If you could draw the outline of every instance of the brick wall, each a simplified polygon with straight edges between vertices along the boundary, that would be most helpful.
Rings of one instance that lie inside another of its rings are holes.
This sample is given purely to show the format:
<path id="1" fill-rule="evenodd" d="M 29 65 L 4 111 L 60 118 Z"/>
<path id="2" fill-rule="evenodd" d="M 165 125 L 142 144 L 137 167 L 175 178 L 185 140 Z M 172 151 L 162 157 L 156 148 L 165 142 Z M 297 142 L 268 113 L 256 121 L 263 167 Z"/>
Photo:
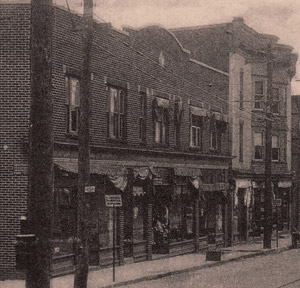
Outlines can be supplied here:
<path id="1" fill-rule="evenodd" d="M 27 192 L 27 159 L 26 144 L 27 142 L 29 121 L 30 69 L 29 47 L 30 41 L 30 10 L 28 5 L 9 4 L 5 5 L 1 5 L 0 14 L 0 88 L 0 139 L 1 143 L 0 150 L 0 232 L 0 278 L 7 277 L 14 272 L 14 264 L 15 254 L 13 241 L 15 240 L 15 236 L 20 233 L 19 222 L 20 216 L 26 214 Z"/>

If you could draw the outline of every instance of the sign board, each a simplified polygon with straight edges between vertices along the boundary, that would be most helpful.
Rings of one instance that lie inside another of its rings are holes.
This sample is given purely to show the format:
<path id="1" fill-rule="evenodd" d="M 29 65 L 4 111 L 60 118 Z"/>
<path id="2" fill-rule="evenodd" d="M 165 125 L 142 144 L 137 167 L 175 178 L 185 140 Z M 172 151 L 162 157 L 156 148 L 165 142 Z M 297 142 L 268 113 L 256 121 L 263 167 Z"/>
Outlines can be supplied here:
<path id="1" fill-rule="evenodd" d="M 122 198 L 120 194 L 116 194 L 118 195 L 105 195 L 105 203 L 107 207 L 121 207 L 122 205 Z"/>
<path id="2" fill-rule="evenodd" d="M 282 204 L 282 199 L 272 199 L 272 205 L 275 206 L 281 206 Z"/>
<path id="3" fill-rule="evenodd" d="M 85 191 L 83 192 L 88 193 L 94 193 L 95 191 L 95 186 L 85 186 Z"/>

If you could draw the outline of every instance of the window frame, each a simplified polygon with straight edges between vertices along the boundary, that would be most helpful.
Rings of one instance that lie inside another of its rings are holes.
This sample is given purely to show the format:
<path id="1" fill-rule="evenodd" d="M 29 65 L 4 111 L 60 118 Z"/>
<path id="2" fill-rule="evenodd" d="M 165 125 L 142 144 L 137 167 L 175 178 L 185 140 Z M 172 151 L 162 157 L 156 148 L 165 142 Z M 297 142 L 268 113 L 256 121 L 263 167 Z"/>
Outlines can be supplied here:
<path id="1" fill-rule="evenodd" d="M 272 153 L 271 152 L 272 157 L 272 161 L 275 162 L 279 162 L 280 160 L 280 149 L 279 136 L 277 135 L 272 135 Z M 274 152 L 276 149 L 277 151 L 277 159 L 275 159 L 273 158 Z M 278 146 L 274 147 L 274 142 L 276 141 L 273 141 L 273 140 L 276 136 L 277 140 L 277 145 Z"/>
<path id="2" fill-rule="evenodd" d="M 108 121 L 107 125 L 108 133 L 108 137 L 109 139 L 121 141 L 126 139 L 126 96 L 127 98 L 126 91 L 124 88 L 111 85 L 108 85 Z M 115 91 L 116 94 L 113 95 L 111 91 Z"/>
<path id="3" fill-rule="evenodd" d="M 244 124 L 245 123 L 241 122 L 239 124 L 239 162 L 243 162 L 244 146 Z"/>
<path id="4" fill-rule="evenodd" d="M 68 73 L 65 77 L 66 84 L 67 102 L 67 132 L 68 134 L 77 136 L 78 135 L 80 115 L 80 78 L 75 75 L 69 74 Z M 75 90 L 73 94 L 72 86 L 71 86 L 73 81 L 77 81 L 77 85 L 76 92 Z M 75 129 L 73 128 L 74 126 L 75 124 Z"/>
<path id="5" fill-rule="evenodd" d="M 147 94 L 144 92 L 140 92 L 139 94 L 140 108 L 139 127 L 139 139 L 141 143 L 145 143 L 146 141 L 146 133 L 147 127 L 146 123 L 147 115 Z"/>
<path id="6" fill-rule="evenodd" d="M 202 121 L 203 121 L 201 116 L 190 113 L 190 139 L 189 144 L 190 148 L 192 148 L 202 150 L 203 134 L 203 125 Z M 193 143 L 194 138 L 195 138 L 197 143 Z M 196 132 L 196 139 L 194 136 L 194 132 Z M 195 121 L 195 122 L 193 121 L 194 119 Z M 199 123 L 194 123 L 197 122 Z"/>
<path id="7" fill-rule="evenodd" d="M 244 71 L 241 67 L 240 72 L 240 90 L 239 88 L 240 92 L 239 90 L 240 105 L 240 109 L 242 109 L 243 111 L 244 107 L 244 102 L 243 104 L 244 98 Z"/>
<path id="8" fill-rule="evenodd" d="M 272 87 L 272 114 L 279 115 L 280 113 L 280 91 L 279 87 Z M 276 99 L 273 97 L 275 96 L 274 91 L 277 91 L 276 95 L 279 97 Z M 277 107 L 277 112 L 274 112 L 274 107 Z"/>
<path id="9" fill-rule="evenodd" d="M 264 105 L 266 97 L 265 92 L 265 81 L 263 80 L 255 80 L 254 83 L 254 110 L 261 111 L 265 110 L 264 109 Z M 256 84 L 258 83 L 262 83 L 262 95 L 261 93 L 257 93 Z M 257 103 L 259 103 L 259 107 L 256 106 Z M 256 98 L 259 97 L 259 99 Z"/>
<path id="10" fill-rule="evenodd" d="M 264 159 L 264 136 L 263 132 L 255 132 L 254 134 L 254 160 L 259 161 L 263 161 Z M 260 134 L 261 136 L 261 145 L 256 145 L 255 140 L 256 140 L 256 136 L 255 136 L 256 134 Z M 261 150 L 261 158 L 256 158 L 256 152 L 257 148 L 260 148 Z"/>
<path id="11" fill-rule="evenodd" d="M 166 108 L 160 107 L 155 108 L 162 111 L 160 112 L 162 115 L 161 119 L 155 118 L 154 119 L 154 143 L 157 145 L 169 145 L 168 141 L 169 125 L 168 109 Z M 158 135 L 158 139 L 157 137 Z"/>

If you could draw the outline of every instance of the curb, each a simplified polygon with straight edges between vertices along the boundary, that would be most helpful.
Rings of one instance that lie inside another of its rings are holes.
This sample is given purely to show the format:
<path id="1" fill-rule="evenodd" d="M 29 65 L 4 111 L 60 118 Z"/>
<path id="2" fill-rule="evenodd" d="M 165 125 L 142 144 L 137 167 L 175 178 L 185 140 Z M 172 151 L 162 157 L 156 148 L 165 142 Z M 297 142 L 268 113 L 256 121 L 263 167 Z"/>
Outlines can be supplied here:
<path id="1" fill-rule="evenodd" d="M 274 249 L 266 250 L 249 254 L 239 256 L 234 258 L 223 260 L 217 262 L 209 263 L 203 265 L 179 270 L 171 271 L 164 273 L 149 276 L 145 276 L 140 278 L 125 281 L 113 284 L 106 286 L 101 286 L 98 288 L 107 288 L 120 287 L 126 285 L 130 285 L 141 282 L 155 280 L 175 275 L 198 271 L 204 269 L 222 265 L 228 263 L 233 262 L 237 262 L 245 259 L 254 258 L 259 256 L 263 256 L 271 254 L 279 253 L 292 249 L 291 246 L 287 246 L 289 247 L 285 247 Z"/>

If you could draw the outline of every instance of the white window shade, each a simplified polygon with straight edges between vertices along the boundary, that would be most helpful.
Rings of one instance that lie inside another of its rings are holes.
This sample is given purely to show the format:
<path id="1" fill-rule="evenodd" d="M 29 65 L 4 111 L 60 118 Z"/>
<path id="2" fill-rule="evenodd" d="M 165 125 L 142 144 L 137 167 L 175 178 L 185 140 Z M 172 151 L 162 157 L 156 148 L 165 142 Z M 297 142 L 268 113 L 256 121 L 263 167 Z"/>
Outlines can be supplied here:
<path id="1" fill-rule="evenodd" d="M 191 114 L 198 116 L 203 117 L 207 116 L 207 110 L 193 106 L 190 106 L 190 110 Z"/>
<path id="2" fill-rule="evenodd" d="M 160 107 L 168 109 L 170 106 L 169 100 L 167 99 L 162 98 L 158 97 L 156 97 L 156 102 L 158 107 Z"/>

